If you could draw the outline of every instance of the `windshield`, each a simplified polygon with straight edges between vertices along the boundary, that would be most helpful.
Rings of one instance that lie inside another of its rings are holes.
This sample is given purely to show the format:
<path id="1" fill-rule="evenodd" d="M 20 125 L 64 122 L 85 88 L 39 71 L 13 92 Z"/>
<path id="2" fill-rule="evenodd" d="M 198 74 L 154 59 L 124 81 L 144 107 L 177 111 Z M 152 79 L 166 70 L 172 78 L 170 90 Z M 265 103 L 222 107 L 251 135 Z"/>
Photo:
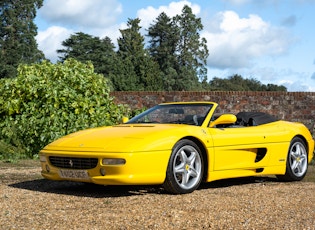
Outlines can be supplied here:
<path id="1" fill-rule="evenodd" d="M 142 123 L 154 123 L 175 124 L 184 124 L 201 126 L 208 113 L 213 105 L 211 104 L 203 104 L 166 104 L 158 105 L 142 113 L 128 121 L 127 124 Z"/>

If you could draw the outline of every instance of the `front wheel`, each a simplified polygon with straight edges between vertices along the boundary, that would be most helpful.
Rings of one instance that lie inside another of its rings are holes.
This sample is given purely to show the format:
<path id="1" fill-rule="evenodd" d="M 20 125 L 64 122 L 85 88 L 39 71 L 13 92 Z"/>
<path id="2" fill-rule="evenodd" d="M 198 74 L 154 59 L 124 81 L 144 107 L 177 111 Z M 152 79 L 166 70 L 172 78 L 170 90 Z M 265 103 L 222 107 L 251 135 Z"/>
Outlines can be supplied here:
<path id="1" fill-rule="evenodd" d="M 201 151 L 197 145 L 193 141 L 189 140 L 183 139 L 176 144 L 173 149 L 168 165 L 166 174 L 166 178 L 164 184 L 164 188 L 169 192 L 175 194 L 183 194 L 192 192 L 199 187 L 202 180 L 204 170 L 203 157 Z"/>
<path id="2" fill-rule="evenodd" d="M 308 161 L 307 148 L 305 143 L 301 138 L 297 137 L 296 137 L 292 139 L 289 150 L 287 158 L 286 168 L 286 172 L 285 175 L 278 175 L 277 177 L 282 180 L 287 181 L 298 181 L 302 180 L 305 176 L 308 168 Z"/>

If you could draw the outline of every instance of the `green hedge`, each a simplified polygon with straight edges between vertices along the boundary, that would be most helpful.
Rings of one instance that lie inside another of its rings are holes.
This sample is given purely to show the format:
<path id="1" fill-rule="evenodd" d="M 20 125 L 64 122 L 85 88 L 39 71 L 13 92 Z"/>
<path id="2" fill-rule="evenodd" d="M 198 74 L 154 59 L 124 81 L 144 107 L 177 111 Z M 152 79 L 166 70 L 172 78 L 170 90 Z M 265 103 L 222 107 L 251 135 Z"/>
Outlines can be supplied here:
<path id="1" fill-rule="evenodd" d="M 28 65 L 20 65 L 18 69 L 18 76 L 13 79 L 0 79 L 0 86 L 0 131 L 0 158 L 12 158 L 24 156 L 29 158 L 37 155 L 40 149 L 50 142 L 64 135 L 83 129 L 91 127 L 104 126 L 115 124 L 119 122 L 122 117 L 129 114 L 129 110 L 124 106 L 114 104 L 113 99 L 109 95 L 109 85 L 106 78 L 102 75 L 94 73 L 94 68 L 91 63 L 85 64 L 79 62 L 73 59 L 69 59 L 62 63 L 53 64 L 47 61 L 38 64 Z"/>

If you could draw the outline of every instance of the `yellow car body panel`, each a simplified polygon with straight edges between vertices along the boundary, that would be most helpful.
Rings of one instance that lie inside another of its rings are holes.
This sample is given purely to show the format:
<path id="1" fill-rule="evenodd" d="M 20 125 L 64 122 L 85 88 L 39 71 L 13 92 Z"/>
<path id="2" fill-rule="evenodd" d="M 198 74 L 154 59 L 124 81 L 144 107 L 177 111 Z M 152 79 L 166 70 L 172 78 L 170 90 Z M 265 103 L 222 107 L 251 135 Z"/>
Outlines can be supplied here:
<path id="1" fill-rule="evenodd" d="M 263 175 L 281 175 L 285 173 L 288 150 L 290 145 L 290 141 L 298 134 L 304 137 L 308 145 L 308 163 L 313 159 L 314 141 L 308 130 L 302 125 L 298 123 L 292 123 L 284 121 L 278 121 L 272 123 L 263 125 L 243 128 L 223 128 L 225 129 L 210 128 L 209 131 L 213 139 L 213 152 L 210 157 L 210 165 L 208 171 L 208 181 L 229 178 Z M 258 149 L 266 151 L 266 157 L 256 163 L 255 161 Z M 292 131 L 292 126 L 296 127 Z M 260 169 L 264 169 L 261 173 Z"/>
<path id="2" fill-rule="evenodd" d="M 86 182 L 91 182 L 96 184 L 115 185 L 119 185 L 126 184 L 130 185 L 153 184 L 162 184 L 165 178 L 166 167 L 169 157 L 169 151 L 161 151 L 157 152 L 147 152 L 125 153 L 120 153 L 118 157 L 126 160 L 126 164 L 122 166 L 120 165 L 103 165 L 100 160 L 95 168 L 86 170 L 88 174 L 88 178 L 62 178 L 60 175 L 60 169 L 52 166 L 51 165 L 48 173 L 45 166 L 47 163 L 41 162 L 43 168 L 42 173 L 43 177 L 53 180 L 66 180 L 64 179 Z M 44 150 L 40 153 L 47 155 L 48 159 L 50 155 L 71 157 L 73 155 L 77 157 L 81 155 L 86 157 L 88 152 L 72 152 L 70 153 L 54 151 Z M 97 154 L 89 154 L 89 157 L 102 159 L 103 158 L 117 158 L 117 154 L 105 153 L 101 152 Z M 103 176 L 99 173 L 102 167 L 105 171 L 105 176 Z"/>
<path id="3" fill-rule="evenodd" d="M 99 184 L 113 185 L 126 184 L 161 184 L 165 179 L 166 169 L 173 146 L 182 136 L 178 133 L 185 133 L 189 135 L 197 135 L 205 141 L 206 135 L 198 128 L 193 126 L 171 125 L 148 125 L 139 125 L 122 125 L 90 129 L 65 136 L 46 146 L 40 153 L 46 157 L 47 161 L 42 163 L 42 176 L 48 179 L 57 180 L 68 179 L 60 177 L 59 169 L 49 165 L 51 171 L 47 172 L 46 165 L 50 156 L 74 157 L 81 157 L 98 158 L 99 160 L 96 168 L 87 170 L 90 179 L 72 179 L 79 181 L 91 182 Z M 126 160 L 126 165 L 103 165 L 101 160 L 105 158 L 122 158 Z M 101 167 L 105 170 L 106 176 L 101 176 L 100 171 Z M 105 141 L 103 135 L 107 135 Z"/>
<path id="4" fill-rule="evenodd" d="M 189 139 L 196 143 L 204 154 L 205 176 L 205 181 L 210 181 L 228 178 L 263 175 L 285 175 L 288 152 L 291 141 L 294 137 L 301 137 L 307 145 L 308 163 L 313 157 L 314 141 L 308 129 L 303 124 L 283 121 L 277 121 L 267 124 L 249 127 L 212 127 L 214 112 L 218 104 L 211 102 L 191 102 L 189 103 L 174 103 L 178 105 L 193 104 L 208 104 L 212 106 L 201 125 L 173 124 L 160 124 L 130 123 L 114 126 L 94 128 L 81 131 L 63 137 L 46 146 L 40 153 L 40 157 L 43 177 L 52 180 L 66 180 L 88 182 L 106 185 L 124 185 L 163 184 L 166 178 L 167 169 L 174 146 L 182 139 Z M 91 158 L 96 159 L 95 167 L 91 168 L 72 168 L 73 163 L 78 159 L 85 161 Z M 51 163 L 53 158 L 62 158 L 64 166 L 60 167 Z M 117 159 L 118 164 L 106 164 L 105 159 L 109 159 L 109 163 Z M 228 123 L 229 117 L 227 116 L 223 123 Z M 182 111 L 177 111 L 176 116 L 180 116 Z M 120 159 L 123 159 L 121 164 Z"/>

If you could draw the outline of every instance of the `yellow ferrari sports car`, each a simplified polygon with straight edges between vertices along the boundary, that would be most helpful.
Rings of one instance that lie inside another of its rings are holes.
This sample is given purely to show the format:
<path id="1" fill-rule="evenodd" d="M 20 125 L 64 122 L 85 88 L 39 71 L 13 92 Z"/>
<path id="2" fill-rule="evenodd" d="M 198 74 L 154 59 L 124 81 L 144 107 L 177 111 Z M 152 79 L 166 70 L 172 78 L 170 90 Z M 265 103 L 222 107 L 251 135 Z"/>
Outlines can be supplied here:
<path id="1" fill-rule="evenodd" d="M 151 108 L 120 125 L 88 129 L 71 134 L 61 138 L 48 145 L 40 151 L 41 173 L 43 177 L 52 180 L 64 180 L 84 182 L 106 185 L 147 185 L 160 184 L 169 192 L 175 194 L 190 193 L 197 189 L 200 183 L 229 178 L 268 175 L 276 175 L 280 180 L 291 181 L 302 180 L 307 172 L 308 164 L 313 157 L 314 141 L 310 132 L 303 124 L 279 120 L 272 116 L 261 112 L 241 112 L 237 114 L 218 114 L 216 110 L 219 104 L 212 102 L 178 102 L 176 103 L 164 103 Z"/>

